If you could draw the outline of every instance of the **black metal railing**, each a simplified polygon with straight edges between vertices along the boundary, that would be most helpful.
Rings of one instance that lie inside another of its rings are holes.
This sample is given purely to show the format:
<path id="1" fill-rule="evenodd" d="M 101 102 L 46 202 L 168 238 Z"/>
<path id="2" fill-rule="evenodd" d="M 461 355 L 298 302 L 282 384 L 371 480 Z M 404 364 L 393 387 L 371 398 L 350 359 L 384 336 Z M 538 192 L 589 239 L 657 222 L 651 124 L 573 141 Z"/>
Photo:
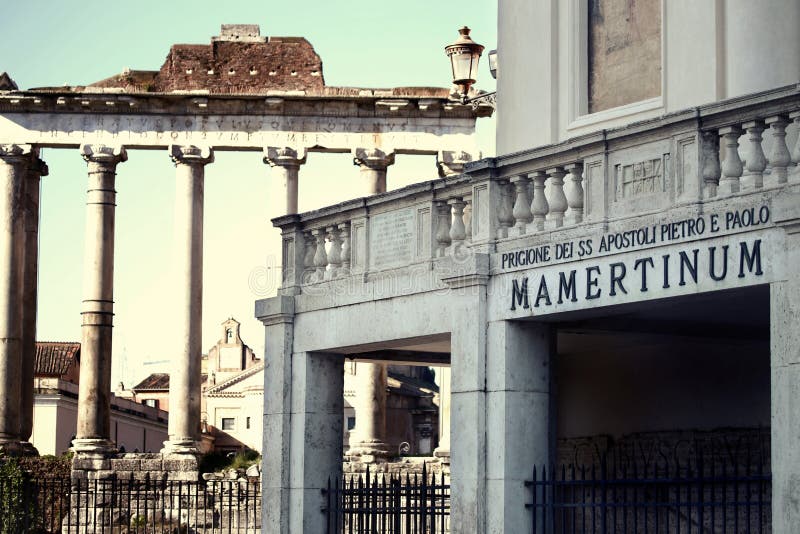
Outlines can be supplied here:
<path id="1" fill-rule="evenodd" d="M 0 534 L 22 533 L 43 534 L 85 534 L 121 532 L 143 534 L 163 534 L 177 532 L 254 534 L 261 531 L 261 498 L 259 482 L 242 480 L 178 481 L 156 480 L 145 476 L 142 480 L 130 479 L 86 480 L 63 477 L 14 480 L 0 480 Z"/>
<path id="2" fill-rule="evenodd" d="M 526 506 L 532 510 L 533 534 L 571 533 L 588 534 L 647 533 L 651 534 L 694 533 L 734 534 L 747 533 L 771 534 L 771 474 L 763 462 L 752 463 L 749 458 L 732 462 L 724 457 L 716 457 L 706 460 L 700 457 L 681 465 L 618 464 L 605 458 L 591 467 L 566 466 L 534 468 L 532 481 L 526 483 L 532 490 L 532 502 Z"/>
<path id="3" fill-rule="evenodd" d="M 327 490 L 322 490 L 326 500 L 327 534 L 443 534 L 449 532 L 450 500 L 450 485 L 445 475 L 429 474 L 425 465 L 422 473 L 404 476 L 387 474 L 371 475 L 369 470 L 364 474 L 355 474 L 329 478 Z"/>

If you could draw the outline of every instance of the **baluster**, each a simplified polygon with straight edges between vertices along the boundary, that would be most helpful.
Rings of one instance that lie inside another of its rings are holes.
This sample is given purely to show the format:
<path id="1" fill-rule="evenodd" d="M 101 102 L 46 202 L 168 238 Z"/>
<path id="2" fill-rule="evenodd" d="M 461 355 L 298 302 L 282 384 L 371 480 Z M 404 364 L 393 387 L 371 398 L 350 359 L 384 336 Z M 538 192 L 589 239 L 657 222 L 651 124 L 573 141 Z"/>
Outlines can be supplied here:
<path id="1" fill-rule="evenodd" d="M 453 217 L 449 234 L 452 245 L 454 249 L 459 245 L 463 245 L 464 241 L 466 238 L 466 231 L 464 221 L 464 212 L 465 202 L 460 198 L 448 199 L 447 204 L 452 207 Z"/>
<path id="2" fill-rule="evenodd" d="M 327 254 L 325 250 L 325 243 L 326 233 L 324 229 L 316 229 L 311 231 L 316 241 L 316 250 L 314 258 L 315 271 L 314 280 L 316 282 L 322 282 L 325 278 L 325 274 L 328 263 Z"/>
<path id="3" fill-rule="evenodd" d="M 304 267 L 304 272 L 303 279 L 306 284 L 312 281 L 315 270 L 316 240 L 310 231 L 303 232 L 305 240 L 305 253 L 303 265 Z"/>
<path id="4" fill-rule="evenodd" d="M 767 162 L 762 146 L 762 133 L 764 130 L 764 121 L 757 120 L 745 123 L 743 127 L 748 133 L 750 145 L 750 150 L 746 160 L 746 171 L 741 180 L 741 189 L 746 190 L 759 189 L 763 187 L 763 171 L 765 170 Z"/>
<path id="5" fill-rule="evenodd" d="M 326 231 L 328 240 L 331 244 L 330 251 L 328 255 L 329 271 L 329 277 L 332 278 L 339 276 L 339 270 L 341 263 L 341 242 L 339 238 L 337 227 L 335 226 L 328 227 Z"/>
<path id="6" fill-rule="evenodd" d="M 437 215 L 437 230 L 436 234 L 437 250 L 437 257 L 443 257 L 447 248 L 451 245 L 450 230 L 450 223 L 451 221 L 450 208 L 445 201 L 436 201 L 435 204 Z"/>
<path id="7" fill-rule="evenodd" d="M 540 231 L 544 229 L 545 220 L 549 211 L 549 205 L 545 193 L 545 182 L 547 178 L 547 174 L 543 171 L 536 171 L 533 176 L 534 191 L 531 208 L 533 215 L 533 219 L 532 226 L 535 231 Z"/>
<path id="8" fill-rule="evenodd" d="M 704 198 L 712 198 L 717 195 L 717 191 L 720 181 L 721 171 L 719 157 L 719 136 L 714 132 L 702 132 L 702 150 L 703 164 L 702 168 L 703 188 L 703 194 Z"/>
<path id="9" fill-rule="evenodd" d="M 773 145 L 769 160 L 773 175 L 777 184 L 782 184 L 787 182 L 788 174 L 788 167 L 791 162 L 791 156 L 786 141 L 786 128 L 790 122 L 786 116 L 774 116 L 766 119 L 765 124 L 769 126 L 772 133 Z"/>
<path id="10" fill-rule="evenodd" d="M 464 214 L 464 221 L 466 237 L 467 242 L 472 242 L 472 195 L 468 194 L 463 197 L 465 203 Z"/>
<path id="11" fill-rule="evenodd" d="M 351 255 L 350 242 L 350 222 L 345 222 L 338 225 L 339 233 L 339 237 L 341 241 L 341 266 L 339 271 L 341 276 L 346 276 L 350 274 L 350 259 Z"/>
<path id="12" fill-rule="evenodd" d="M 499 225 L 498 232 L 498 239 L 508 238 L 508 230 L 513 224 L 513 213 L 508 188 L 508 182 L 504 181 L 498 181 L 499 194 L 498 221 Z"/>
<path id="13" fill-rule="evenodd" d="M 515 227 L 519 235 L 524 235 L 526 230 L 526 226 L 532 221 L 533 217 L 530 207 L 530 201 L 528 197 L 528 187 L 530 180 L 526 175 L 520 175 L 510 178 L 510 182 L 513 184 L 515 191 L 515 201 L 513 207 L 512 214 L 515 221 Z"/>
<path id="14" fill-rule="evenodd" d="M 742 133 L 742 130 L 736 126 L 720 128 L 719 134 L 723 139 L 724 156 L 721 168 L 722 176 L 720 180 L 718 190 L 720 194 L 732 194 L 739 191 L 739 180 L 742 175 L 743 167 L 738 151 L 738 140 Z"/>
<path id="15" fill-rule="evenodd" d="M 789 118 L 794 121 L 796 128 L 797 136 L 795 144 L 791 153 L 792 164 L 795 168 L 792 176 L 795 181 L 800 181 L 800 111 L 795 111 L 789 114 Z"/>
<path id="16" fill-rule="evenodd" d="M 583 163 L 568 164 L 564 168 L 569 174 L 564 190 L 565 191 L 568 208 L 565 214 L 565 222 L 568 224 L 578 224 L 582 222 L 583 218 L 584 201 L 583 174 Z"/>
<path id="17" fill-rule="evenodd" d="M 550 194 L 548 199 L 549 211 L 547 218 L 548 226 L 552 228 L 560 228 L 563 224 L 564 214 L 568 206 L 566 197 L 564 193 L 564 178 L 565 173 L 562 167 L 557 167 L 546 170 L 550 184 Z"/>

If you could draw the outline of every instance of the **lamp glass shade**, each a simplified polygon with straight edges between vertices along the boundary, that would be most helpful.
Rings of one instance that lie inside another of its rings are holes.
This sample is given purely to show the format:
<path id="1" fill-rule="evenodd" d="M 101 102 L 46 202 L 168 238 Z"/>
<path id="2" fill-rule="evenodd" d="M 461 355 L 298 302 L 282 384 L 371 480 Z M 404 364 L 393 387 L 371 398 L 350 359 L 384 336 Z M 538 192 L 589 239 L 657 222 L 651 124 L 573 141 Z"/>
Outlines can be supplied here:
<path id="1" fill-rule="evenodd" d="M 446 55 L 450 58 L 454 85 L 460 86 L 463 94 L 466 94 L 474 82 L 475 84 L 479 60 L 484 48 L 483 46 L 474 42 L 469 35 L 470 29 L 465 26 L 459 30 L 460 36 L 455 42 L 445 48 Z"/>

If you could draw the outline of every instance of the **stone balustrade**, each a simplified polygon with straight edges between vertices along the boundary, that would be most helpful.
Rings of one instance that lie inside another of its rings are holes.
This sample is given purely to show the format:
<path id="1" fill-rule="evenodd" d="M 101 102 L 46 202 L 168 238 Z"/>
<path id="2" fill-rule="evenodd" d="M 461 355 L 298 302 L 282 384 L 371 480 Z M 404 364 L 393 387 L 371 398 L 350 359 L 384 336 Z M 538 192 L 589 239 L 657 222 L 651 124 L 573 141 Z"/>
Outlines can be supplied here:
<path id="1" fill-rule="evenodd" d="M 358 275 L 366 282 L 379 273 L 428 264 L 469 251 L 489 254 L 559 237 L 552 234 L 575 235 L 587 228 L 684 205 L 690 211 L 706 202 L 778 188 L 800 182 L 800 86 L 790 86 L 763 93 L 716 103 L 612 130 L 606 130 L 521 153 L 467 163 L 464 174 L 447 177 L 312 212 L 275 219 L 274 224 L 284 230 L 284 288 L 320 283 Z"/>

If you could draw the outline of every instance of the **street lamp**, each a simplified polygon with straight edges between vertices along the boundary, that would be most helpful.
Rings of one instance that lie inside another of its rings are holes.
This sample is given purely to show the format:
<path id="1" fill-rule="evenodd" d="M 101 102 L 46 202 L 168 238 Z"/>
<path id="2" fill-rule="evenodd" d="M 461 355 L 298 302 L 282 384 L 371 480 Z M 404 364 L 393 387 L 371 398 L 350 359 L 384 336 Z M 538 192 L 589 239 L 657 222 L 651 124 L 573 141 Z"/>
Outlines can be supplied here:
<path id="1" fill-rule="evenodd" d="M 484 47 L 471 39 L 469 27 L 464 26 L 459 31 L 459 38 L 451 44 L 445 47 L 445 54 L 450 58 L 453 80 L 453 84 L 459 88 L 460 103 L 465 104 L 471 104 L 475 109 L 480 105 L 489 105 L 494 106 L 496 92 L 484 93 L 474 97 L 468 97 L 469 90 L 476 81 L 478 66 Z M 496 50 L 492 50 L 489 54 L 490 69 L 493 77 L 496 77 Z"/>

